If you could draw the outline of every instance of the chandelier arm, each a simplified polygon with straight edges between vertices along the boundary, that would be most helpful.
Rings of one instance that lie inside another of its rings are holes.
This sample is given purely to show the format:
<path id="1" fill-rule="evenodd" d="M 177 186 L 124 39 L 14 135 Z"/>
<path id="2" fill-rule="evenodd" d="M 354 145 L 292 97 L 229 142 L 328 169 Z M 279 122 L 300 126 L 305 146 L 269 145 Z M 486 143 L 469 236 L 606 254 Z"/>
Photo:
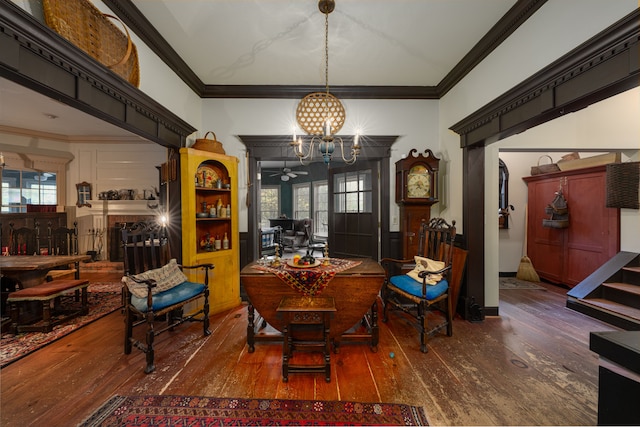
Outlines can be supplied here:
<path id="1" fill-rule="evenodd" d="M 344 143 L 342 138 L 340 137 L 335 137 L 335 140 L 337 140 L 340 147 L 342 160 L 347 164 L 353 164 L 356 162 L 358 153 L 359 153 L 359 149 L 356 149 L 352 148 L 351 151 L 351 156 L 350 160 L 345 158 L 344 149 Z"/>
<path id="2" fill-rule="evenodd" d="M 305 155 L 303 148 L 303 143 L 301 140 L 299 145 L 295 140 L 289 145 L 293 146 L 294 153 L 298 158 L 300 160 L 301 164 L 306 165 L 303 160 L 309 160 L 310 163 L 313 159 L 313 151 L 315 145 L 317 141 L 316 140 L 316 135 L 310 141 L 308 150 Z"/>

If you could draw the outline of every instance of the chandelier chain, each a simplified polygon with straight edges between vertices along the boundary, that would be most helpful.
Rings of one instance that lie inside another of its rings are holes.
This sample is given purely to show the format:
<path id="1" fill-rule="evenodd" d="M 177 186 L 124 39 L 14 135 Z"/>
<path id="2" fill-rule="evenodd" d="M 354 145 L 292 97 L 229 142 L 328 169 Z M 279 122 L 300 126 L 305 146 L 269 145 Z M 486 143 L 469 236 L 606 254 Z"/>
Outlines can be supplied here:
<path id="1" fill-rule="evenodd" d="M 329 41 L 328 37 L 329 27 L 328 23 L 329 17 L 329 13 L 325 13 L 325 85 L 327 94 L 329 94 L 329 75 L 328 77 L 329 71 L 329 49 L 328 45 Z"/>

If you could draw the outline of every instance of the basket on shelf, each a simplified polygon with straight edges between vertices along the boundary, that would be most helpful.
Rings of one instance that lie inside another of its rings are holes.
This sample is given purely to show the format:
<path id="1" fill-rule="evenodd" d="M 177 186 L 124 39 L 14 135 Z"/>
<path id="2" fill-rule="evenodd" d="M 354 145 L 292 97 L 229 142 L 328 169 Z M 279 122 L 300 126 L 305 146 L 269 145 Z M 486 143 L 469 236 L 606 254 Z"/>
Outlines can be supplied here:
<path id="1" fill-rule="evenodd" d="M 209 130 L 204 136 L 204 138 L 196 139 L 196 142 L 190 147 L 199 150 L 208 151 L 220 154 L 225 154 L 225 150 L 224 150 L 220 141 L 217 141 L 215 133 Z M 213 135 L 213 139 L 208 139 L 207 137 L 210 133 Z"/>
<path id="2" fill-rule="evenodd" d="M 623 163 L 611 163 L 606 166 L 606 207 L 611 208 L 617 208 L 640 209 L 639 193 L 640 181 L 640 162 L 627 162 Z"/>
<path id="3" fill-rule="evenodd" d="M 140 75 L 138 55 L 136 47 L 133 43 L 126 27 L 117 17 L 103 13 L 87 0 L 43 0 L 43 11 L 46 24 L 63 37 L 126 80 L 138 88 L 140 81 Z M 115 19 L 123 25 L 124 33 L 113 24 L 110 19 Z"/>
<path id="4" fill-rule="evenodd" d="M 557 164 L 554 163 L 552 158 L 548 155 L 544 155 L 539 157 L 538 161 L 536 166 L 531 166 L 531 176 L 536 175 L 549 173 L 561 171 Z M 551 163 L 549 164 L 540 164 L 540 160 L 545 157 L 549 159 Z"/>

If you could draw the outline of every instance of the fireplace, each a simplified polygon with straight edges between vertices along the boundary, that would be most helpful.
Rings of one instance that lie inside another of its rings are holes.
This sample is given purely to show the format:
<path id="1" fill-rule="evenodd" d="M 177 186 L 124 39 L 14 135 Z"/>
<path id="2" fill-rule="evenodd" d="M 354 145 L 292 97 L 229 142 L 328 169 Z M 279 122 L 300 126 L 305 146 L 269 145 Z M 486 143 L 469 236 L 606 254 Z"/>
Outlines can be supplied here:
<path id="1" fill-rule="evenodd" d="M 97 260 L 116 262 L 123 262 L 120 230 L 123 225 L 128 226 L 140 221 L 152 220 L 158 216 L 157 204 L 150 207 L 147 200 L 91 200 L 91 206 L 82 208 L 81 212 L 88 215 L 77 217 L 79 236 L 79 252 L 84 253 L 101 249 L 101 253 L 97 254 Z M 100 232 L 103 236 L 101 248 L 96 247 L 97 239 L 91 238 Z"/>

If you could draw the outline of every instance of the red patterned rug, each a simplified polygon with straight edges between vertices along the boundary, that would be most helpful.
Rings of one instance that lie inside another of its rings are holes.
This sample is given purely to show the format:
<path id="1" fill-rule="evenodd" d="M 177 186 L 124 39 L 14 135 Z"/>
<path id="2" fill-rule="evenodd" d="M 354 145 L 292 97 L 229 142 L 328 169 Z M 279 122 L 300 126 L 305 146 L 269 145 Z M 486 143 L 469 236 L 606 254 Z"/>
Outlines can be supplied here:
<path id="1" fill-rule="evenodd" d="M 423 408 L 401 404 L 377 403 L 365 403 L 340 401 L 288 400 L 224 398 L 185 396 L 115 396 L 110 399 L 80 425 L 85 427 L 104 426 L 244 426 L 325 426 L 358 425 L 428 426 Z"/>
<path id="2" fill-rule="evenodd" d="M 52 331 L 48 333 L 36 332 L 20 333 L 16 335 L 8 333 L 2 334 L 0 341 L 0 369 L 50 343 L 55 341 L 84 326 L 122 307 L 121 290 L 121 282 L 96 282 L 90 284 L 88 288 L 88 294 L 89 314 L 77 317 L 54 327 Z"/>

